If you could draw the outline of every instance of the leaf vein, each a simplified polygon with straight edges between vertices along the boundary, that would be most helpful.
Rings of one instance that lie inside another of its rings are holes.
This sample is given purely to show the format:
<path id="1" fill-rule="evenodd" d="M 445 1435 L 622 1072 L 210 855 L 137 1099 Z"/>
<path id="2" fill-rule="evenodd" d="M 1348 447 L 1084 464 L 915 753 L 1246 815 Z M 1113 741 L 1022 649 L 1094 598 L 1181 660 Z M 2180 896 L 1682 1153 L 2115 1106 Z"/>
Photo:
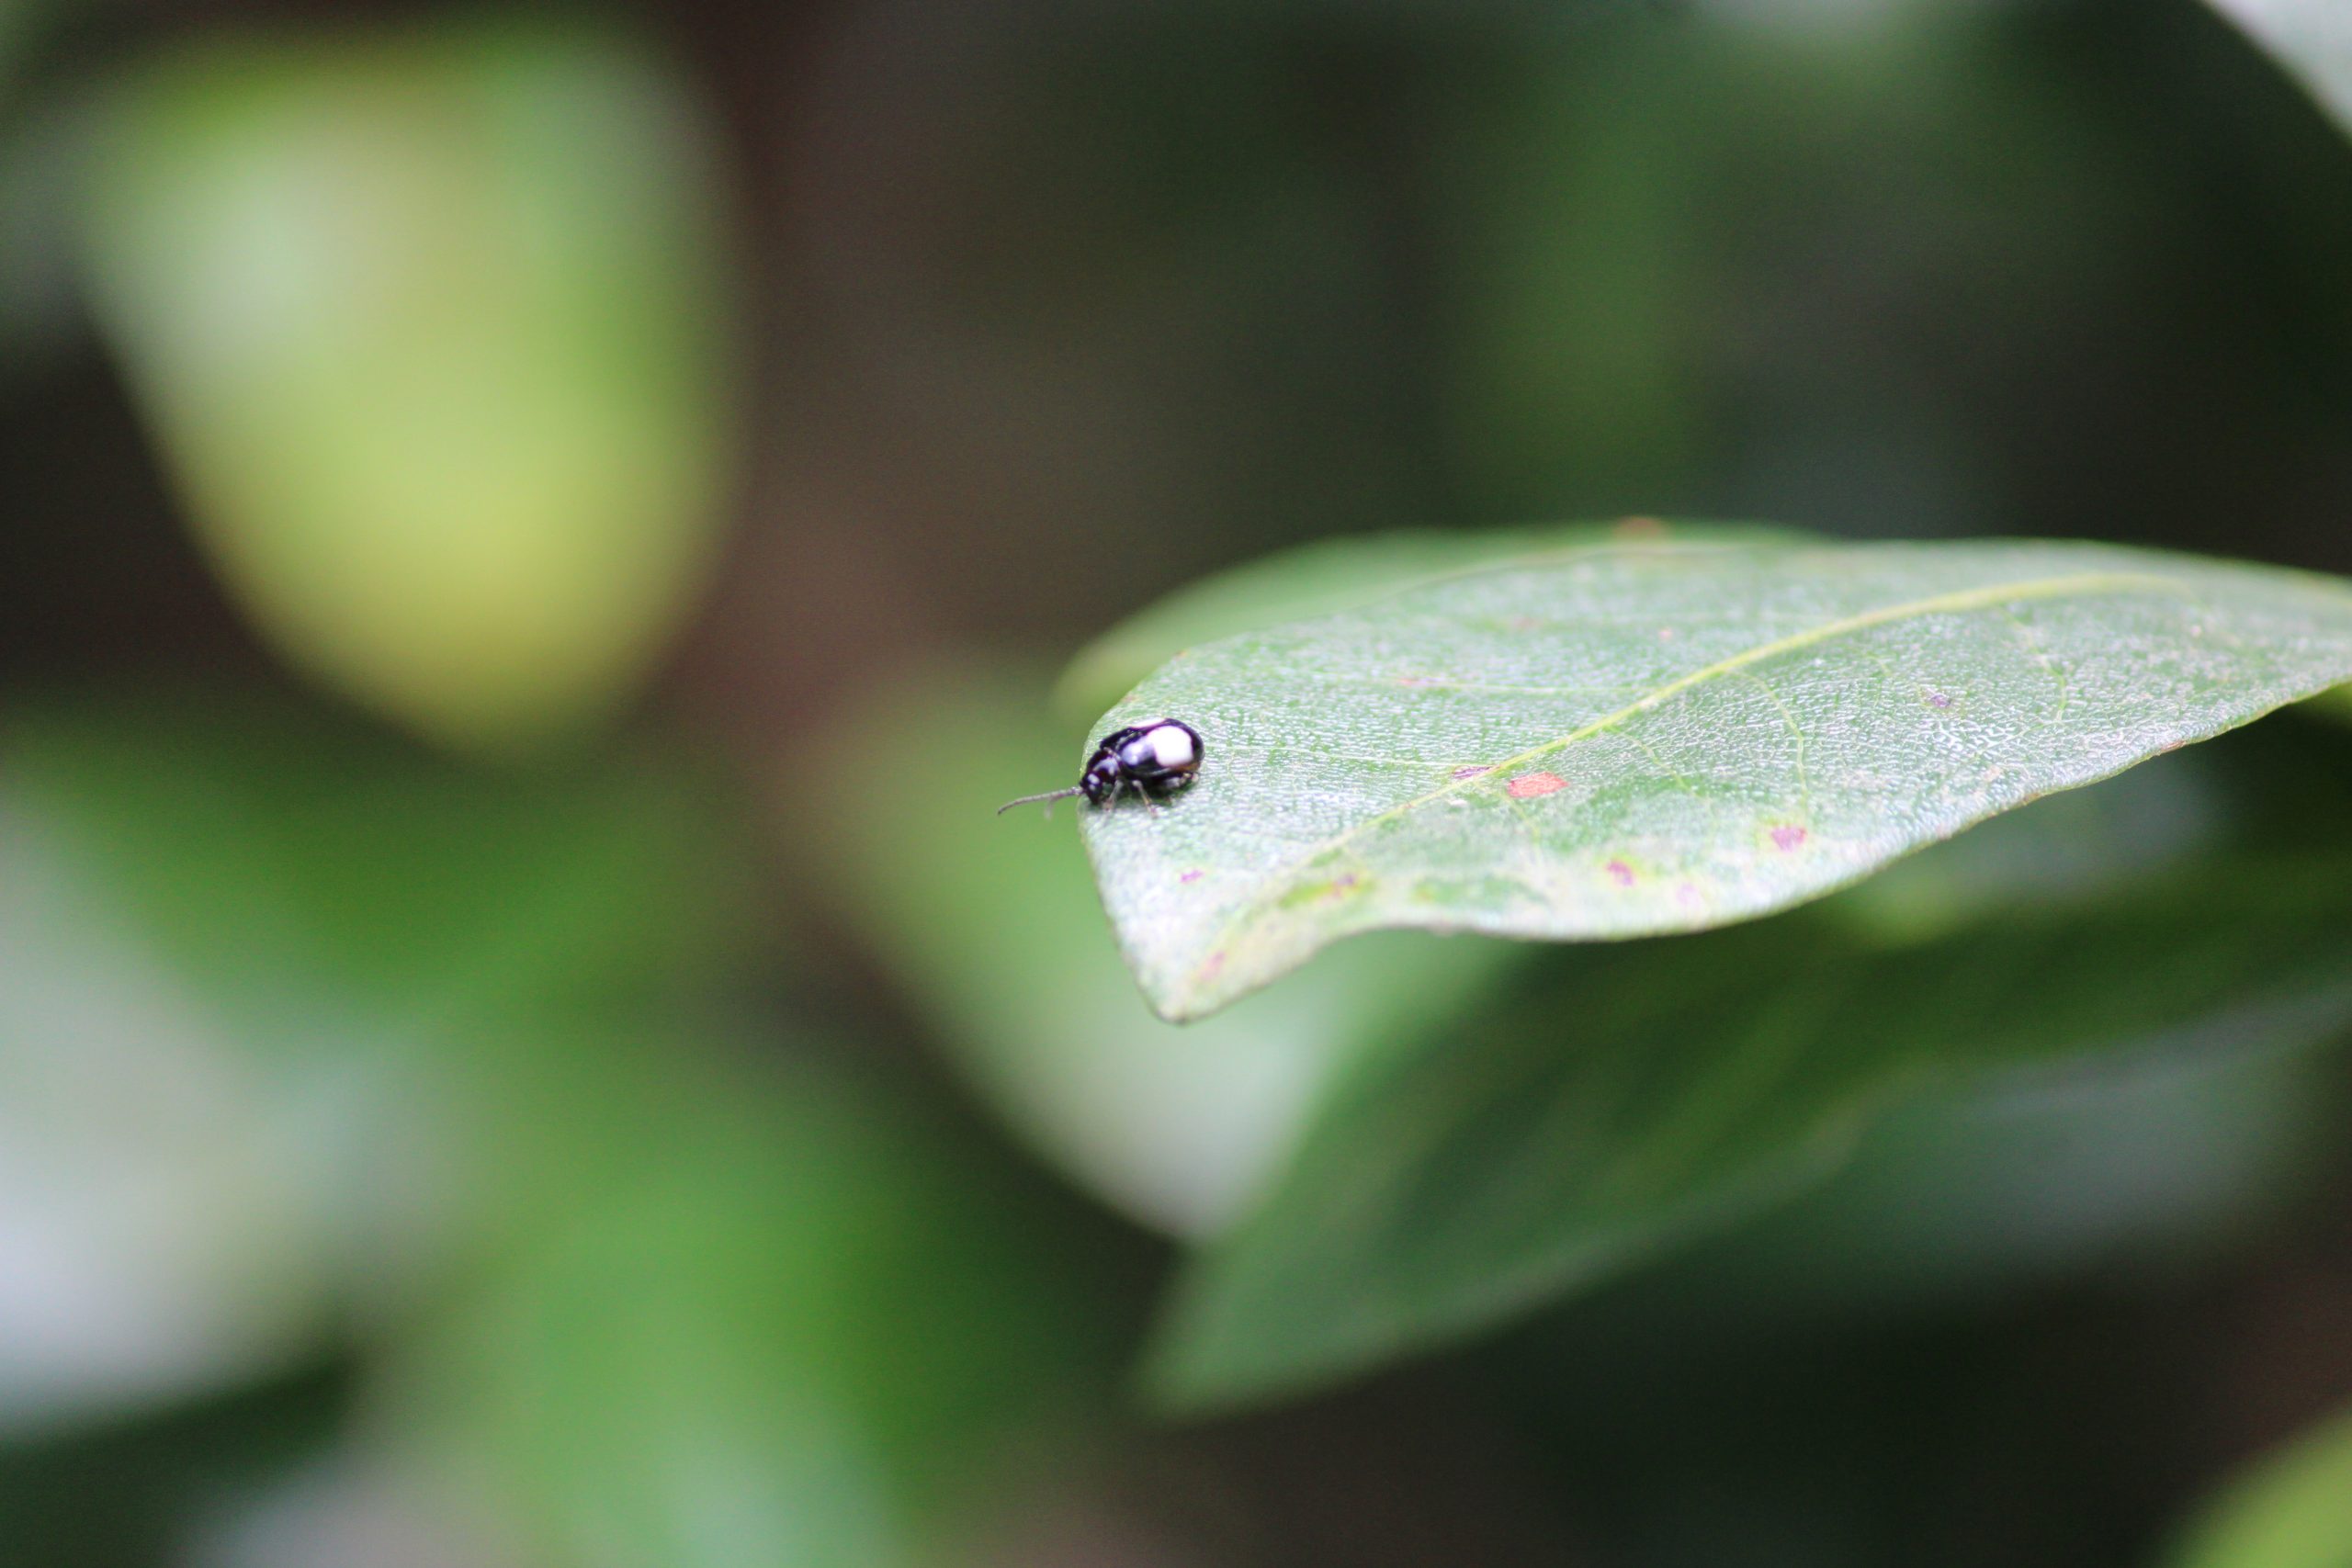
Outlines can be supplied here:
<path id="1" fill-rule="evenodd" d="M 1476 777 L 1448 782 L 1308 844 L 1288 864 L 1261 881 L 1267 888 L 1286 887 L 1305 868 L 1387 822 L 1476 786 L 1500 784 L 1511 770 L 1540 760 L 1654 710 L 1689 690 L 1776 658 L 1902 620 L 1998 608 L 2019 602 L 2081 594 L 2161 592 L 2196 599 L 2195 588 L 2178 579 L 2154 572 L 2094 571 L 2012 581 L 1925 596 L 1832 619 L 1753 646 L 1656 686 L 1628 705 L 1563 735 L 1502 759 Z M 1263 916 L 1272 900 L 1252 899 L 1224 923 L 1211 951 L 1226 948 L 1242 925 Z"/>

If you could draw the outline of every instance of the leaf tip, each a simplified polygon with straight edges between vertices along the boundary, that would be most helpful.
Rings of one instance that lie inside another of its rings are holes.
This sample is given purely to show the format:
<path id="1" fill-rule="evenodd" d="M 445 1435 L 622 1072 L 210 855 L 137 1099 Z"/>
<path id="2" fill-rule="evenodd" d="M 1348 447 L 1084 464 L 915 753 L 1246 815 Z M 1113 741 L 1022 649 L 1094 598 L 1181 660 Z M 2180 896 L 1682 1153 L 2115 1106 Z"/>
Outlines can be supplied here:
<path id="1" fill-rule="evenodd" d="M 1140 1411 L 1159 1421 L 1194 1423 L 1238 1416 L 1278 1404 L 1337 1380 L 1346 1369 L 1325 1369 L 1320 1361 L 1296 1362 L 1252 1357 L 1234 1336 L 1218 1332 L 1201 1292 L 1180 1288 L 1160 1323 L 1154 1329 L 1129 1378 L 1130 1397 Z"/>

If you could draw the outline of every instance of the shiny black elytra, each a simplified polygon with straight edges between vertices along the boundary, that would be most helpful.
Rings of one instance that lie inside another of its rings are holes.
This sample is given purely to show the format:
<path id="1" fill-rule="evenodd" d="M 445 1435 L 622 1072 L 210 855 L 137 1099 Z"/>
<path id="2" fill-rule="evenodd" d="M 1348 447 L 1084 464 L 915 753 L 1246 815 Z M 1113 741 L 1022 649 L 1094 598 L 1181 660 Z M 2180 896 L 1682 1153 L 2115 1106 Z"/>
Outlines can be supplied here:
<path id="1" fill-rule="evenodd" d="M 1081 794 L 1096 807 L 1114 806 L 1123 792 L 1131 791 L 1147 800 L 1163 799 L 1193 784 L 1204 755 L 1201 738 L 1190 725 L 1171 718 L 1162 718 L 1120 729 L 1102 739 L 1090 759 L 1077 785 L 1014 800 L 999 808 L 999 815 L 1017 805 L 1042 801 L 1048 802 Z"/>

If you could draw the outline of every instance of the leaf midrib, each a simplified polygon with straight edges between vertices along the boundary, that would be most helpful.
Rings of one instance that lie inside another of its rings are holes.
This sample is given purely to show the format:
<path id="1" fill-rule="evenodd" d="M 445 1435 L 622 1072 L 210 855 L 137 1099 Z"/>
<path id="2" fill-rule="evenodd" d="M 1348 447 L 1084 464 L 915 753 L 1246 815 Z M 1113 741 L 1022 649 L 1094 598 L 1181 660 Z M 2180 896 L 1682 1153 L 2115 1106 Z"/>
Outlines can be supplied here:
<path id="1" fill-rule="evenodd" d="M 1510 770 L 1542 759 L 1657 707 L 1690 688 L 1764 661 L 1838 637 L 1911 617 L 1966 612 L 2021 601 L 2084 594 L 2155 590 L 2198 598 L 2192 585 L 2165 574 L 2135 572 L 2087 572 L 2009 581 L 1922 597 L 1845 616 L 1747 649 L 1659 685 L 1626 705 L 1566 734 L 1502 759 L 1472 778 L 1447 782 L 1314 843 L 1260 885 L 1285 891 L 1306 867 L 1380 824 L 1409 814 L 1447 796 L 1498 782 Z M 1261 896 L 1227 920 L 1208 948 L 1212 955 L 1223 951 L 1241 925 L 1261 916 L 1274 900 Z"/>

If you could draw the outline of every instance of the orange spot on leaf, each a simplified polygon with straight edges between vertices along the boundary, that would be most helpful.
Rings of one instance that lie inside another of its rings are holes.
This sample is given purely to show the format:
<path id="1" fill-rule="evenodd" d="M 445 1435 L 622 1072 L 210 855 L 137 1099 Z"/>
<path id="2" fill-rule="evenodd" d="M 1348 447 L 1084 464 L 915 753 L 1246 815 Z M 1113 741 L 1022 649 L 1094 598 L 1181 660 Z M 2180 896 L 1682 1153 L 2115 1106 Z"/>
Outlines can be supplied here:
<path id="1" fill-rule="evenodd" d="M 1507 784 L 1508 793 L 1514 798 L 1525 799 L 1546 795 L 1566 787 L 1566 780 L 1549 771 L 1519 775 Z"/>

